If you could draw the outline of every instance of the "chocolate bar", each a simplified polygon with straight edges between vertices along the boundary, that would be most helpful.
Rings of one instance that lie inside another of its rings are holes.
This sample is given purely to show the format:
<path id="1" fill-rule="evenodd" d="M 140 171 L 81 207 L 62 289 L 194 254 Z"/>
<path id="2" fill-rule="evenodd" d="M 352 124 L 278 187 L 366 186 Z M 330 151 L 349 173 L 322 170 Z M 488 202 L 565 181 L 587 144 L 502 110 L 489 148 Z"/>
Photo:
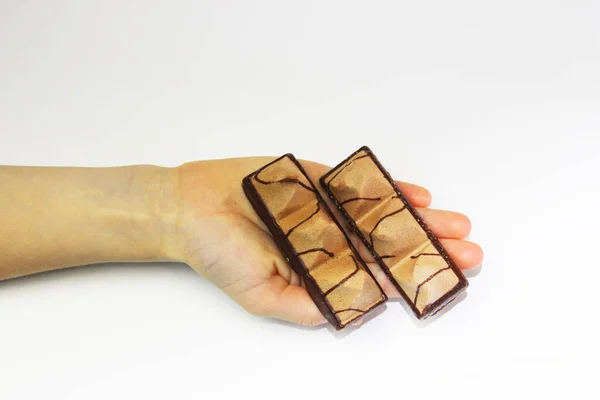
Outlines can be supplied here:
<path id="1" fill-rule="evenodd" d="M 391 177 L 369 148 L 365 146 L 359 149 L 321 178 L 320 183 L 348 223 L 369 250 L 388 277 L 411 307 L 417 317 L 421 319 L 434 314 L 450 302 L 461 292 L 467 288 L 468 282 L 460 270 L 437 239 L 402 193 Z"/>
<path id="2" fill-rule="evenodd" d="M 323 315 L 336 329 L 341 329 L 387 300 L 386 296 L 317 190 L 298 161 L 290 154 L 286 154 L 261 168 L 243 179 L 243 190 L 255 210 L 270 231 L 277 246 L 295 272 L 302 277 L 308 292 Z"/>

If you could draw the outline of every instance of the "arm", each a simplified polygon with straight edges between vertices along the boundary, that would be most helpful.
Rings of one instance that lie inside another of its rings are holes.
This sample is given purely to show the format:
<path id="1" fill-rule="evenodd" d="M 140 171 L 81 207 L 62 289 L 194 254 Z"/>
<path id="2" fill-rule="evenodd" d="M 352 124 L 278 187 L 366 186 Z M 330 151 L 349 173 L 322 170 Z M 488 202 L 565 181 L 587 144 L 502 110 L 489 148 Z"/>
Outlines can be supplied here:
<path id="1" fill-rule="evenodd" d="M 108 168 L 18 167 L 0 167 L 0 280 L 54 269 L 94 263 L 117 261 L 147 261 L 171 259 L 173 255 L 168 238 L 170 214 L 174 210 L 169 207 L 166 194 L 174 192 L 175 170 L 144 165 Z"/>
<path id="2" fill-rule="evenodd" d="M 300 278 L 288 265 L 244 195 L 241 186 L 242 178 L 273 159 L 269 157 L 242 158 L 193 162 L 172 169 L 147 165 L 107 168 L 0 167 L 0 280 L 61 268 L 103 262 L 172 260 L 186 263 L 222 290 L 248 311 L 256 315 L 273 317 L 306 325 L 322 323 L 324 319 L 305 289 Z M 482 251 L 476 244 L 462 240 L 470 232 L 470 222 L 463 214 L 426 209 L 431 200 L 429 192 L 419 186 L 398 182 L 401 189 L 462 269 L 474 268 L 482 261 Z M 330 168 L 303 160 L 303 165 L 314 182 Z M 381 271 L 373 270 L 389 297 L 399 295 Z M 360 250 L 371 269 L 374 263 L 368 252 L 359 245 Z"/>

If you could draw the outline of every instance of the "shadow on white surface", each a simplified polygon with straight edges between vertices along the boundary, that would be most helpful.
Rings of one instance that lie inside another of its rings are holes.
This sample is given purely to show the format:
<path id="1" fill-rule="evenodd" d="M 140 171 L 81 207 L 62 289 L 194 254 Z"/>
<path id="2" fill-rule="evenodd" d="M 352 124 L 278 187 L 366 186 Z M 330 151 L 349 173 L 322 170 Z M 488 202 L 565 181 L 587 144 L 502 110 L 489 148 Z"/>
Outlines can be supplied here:
<path id="1" fill-rule="evenodd" d="M 72 278 L 89 278 L 95 275 L 109 276 L 122 273 L 124 283 L 130 279 L 132 272 L 150 275 L 161 272 L 168 271 L 177 276 L 177 279 L 193 280 L 194 285 L 198 284 L 198 290 L 213 290 L 222 294 L 227 298 L 221 306 L 238 309 L 239 305 L 229 298 L 213 285 L 192 270 L 187 264 L 170 262 L 143 262 L 141 263 L 105 263 L 86 265 L 79 267 L 44 272 L 15 278 L 0 282 L 0 288 L 6 291 L 20 288 L 35 291 L 37 286 L 67 281 Z M 255 317 L 254 321 L 264 325 L 278 325 L 309 332 L 326 329 L 337 339 L 343 339 L 386 311 L 388 307 L 386 303 L 364 317 L 358 320 L 338 332 L 334 327 L 327 323 L 312 327 L 299 325 L 294 323 L 275 319 Z M 447 312 L 451 310 L 467 298 L 467 292 L 463 292 L 453 301 L 436 314 L 424 320 L 416 319 L 408 304 L 401 298 L 390 299 L 387 303 L 399 303 L 412 321 L 415 326 L 422 329 L 444 317 Z M 469 279 L 480 273 L 482 265 L 464 273 Z"/>
<path id="2" fill-rule="evenodd" d="M 262 324 L 273 325 L 278 325 L 305 331 L 317 331 L 325 329 L 328 327 L 328 324 L 323 324 L 315 326 L 305 326 L 290 322 L 276 319 L 272 318 L 255 317 L 255 321 L 256 321 Z"/>
<path id="3" fill-rule="evenodd" d="M 373 319 L 377 317 L 387 310 L 387 304 L 383 304 L 365 316 L 359 319 L 351 324 L 347 326 L 343 329 L 338 331 L 331 325 L 327 325 L 327 328 L 336 339 L 342 339 L 353 333 L 361 328 L 366 324 Z"/>
<path id="4" fill-rule="evenodd" d="M 419 320 L 415 317 L 413 312 L 409 305 L 401 298 L 397 298 L 391 299 L 387 302 L 392 302 L 399 303 L 405 311 L 409 316 L 415 326 L 420 329 L 425 328 L 431 324 L 434 323 L 444 316 L 444 315 L 466 299 L 467 297 L 467 292 L 465 291 L 457 296 L 454 300 L 440 310 L 440 311 L 424 320 Z"/>
<path id="5" fill-rule="evenodd" d="M 116 263 L 101 263 L 77 266 L 70 267 L 54 270 L 41 272 L 23 276 L 8 279 L 0 282 L 0 287 L 8 288 L 12 286 L 18 286 L 32 284 L 37 284 L 63 280 L 76 275 L 80 277 L 97 274 L 103 274 L 112 273 L 116 270 L 128 271 L 142 269 L 146 271 L 149 269 L 179 271 L 190 268 L 187 264 L 172 262 L 142 262 L 134 263 L 130 262 Z"/>
<path id="6" fill-rule="evenodd" d="M 330 323 L 325 323 L 315 326 L 305 326 L 290 322 L 271 318 L 267 319 L 263 318 L 257 318 L 259 323 L 271 325 L 278 325 L 309 332 L 314 331 L 320 331 L 326 329 L 337 339 L 342 339 L 352 333 L 361 328 L 365 324 L 383 313 L 388 307 L 384 304 L 372 312 L 349 325 L 343 329 L 338 331 Z"/>
<path id="7" fill-rule="evenodd" d="M 471 278 L 475 277 L 480 274 L 483 267 L 483 264 L 481 264 L 475 268 L 469 270 L 463 271 L 463 273 L 467 278 Z"/>

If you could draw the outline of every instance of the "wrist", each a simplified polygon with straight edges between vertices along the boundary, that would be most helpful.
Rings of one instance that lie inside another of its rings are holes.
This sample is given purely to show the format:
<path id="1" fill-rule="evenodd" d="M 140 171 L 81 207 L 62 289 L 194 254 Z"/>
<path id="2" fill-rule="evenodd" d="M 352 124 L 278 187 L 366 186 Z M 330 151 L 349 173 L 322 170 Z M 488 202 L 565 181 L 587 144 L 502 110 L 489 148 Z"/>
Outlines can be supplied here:
<path id="1" fill-rule="evenodd" d="M 179 174 L 177 168 L 162 167 L 150 165 L 138 165 L 132 167 L 129 192 L 134 207 L 130 213 L 130 223 L 134 227 L 128 232 L 135 237 L 129 238 L 139 245 L 150 261 L 181 261 L 178 229 L 179 207 Z"/>

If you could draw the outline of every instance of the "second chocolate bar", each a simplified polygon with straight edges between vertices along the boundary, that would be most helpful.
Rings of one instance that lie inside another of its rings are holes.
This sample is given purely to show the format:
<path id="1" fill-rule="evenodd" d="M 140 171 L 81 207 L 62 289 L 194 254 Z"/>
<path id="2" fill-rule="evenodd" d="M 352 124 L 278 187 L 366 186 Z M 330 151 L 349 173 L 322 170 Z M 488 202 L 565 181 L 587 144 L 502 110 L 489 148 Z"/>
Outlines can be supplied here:
<path id="1" fill-rule="evenodd" d="M 297 160 L 290 154 L 286 154 L 247 176 L 243 181 L 243 188 L 254 209 L 269 229 L 276 244 L 292 268 L 303 278 L 306 288 L 321 312 L 336 329 L 342 328 L 384 302 L 387 298 L 345 233 Z"/>
<path id="2" fill-rule="evenodd" d="M 411 307 L 418 318 L 424 318 L 437 312 L 452 300 L 469 285 L 467 280 L 416 211 L 403 195 L 398 187 L 369 148 L 365 146 L 353 154 L 320 179 L 322 185 L 348 222 L 374 256 L 377 262 Z"/>

